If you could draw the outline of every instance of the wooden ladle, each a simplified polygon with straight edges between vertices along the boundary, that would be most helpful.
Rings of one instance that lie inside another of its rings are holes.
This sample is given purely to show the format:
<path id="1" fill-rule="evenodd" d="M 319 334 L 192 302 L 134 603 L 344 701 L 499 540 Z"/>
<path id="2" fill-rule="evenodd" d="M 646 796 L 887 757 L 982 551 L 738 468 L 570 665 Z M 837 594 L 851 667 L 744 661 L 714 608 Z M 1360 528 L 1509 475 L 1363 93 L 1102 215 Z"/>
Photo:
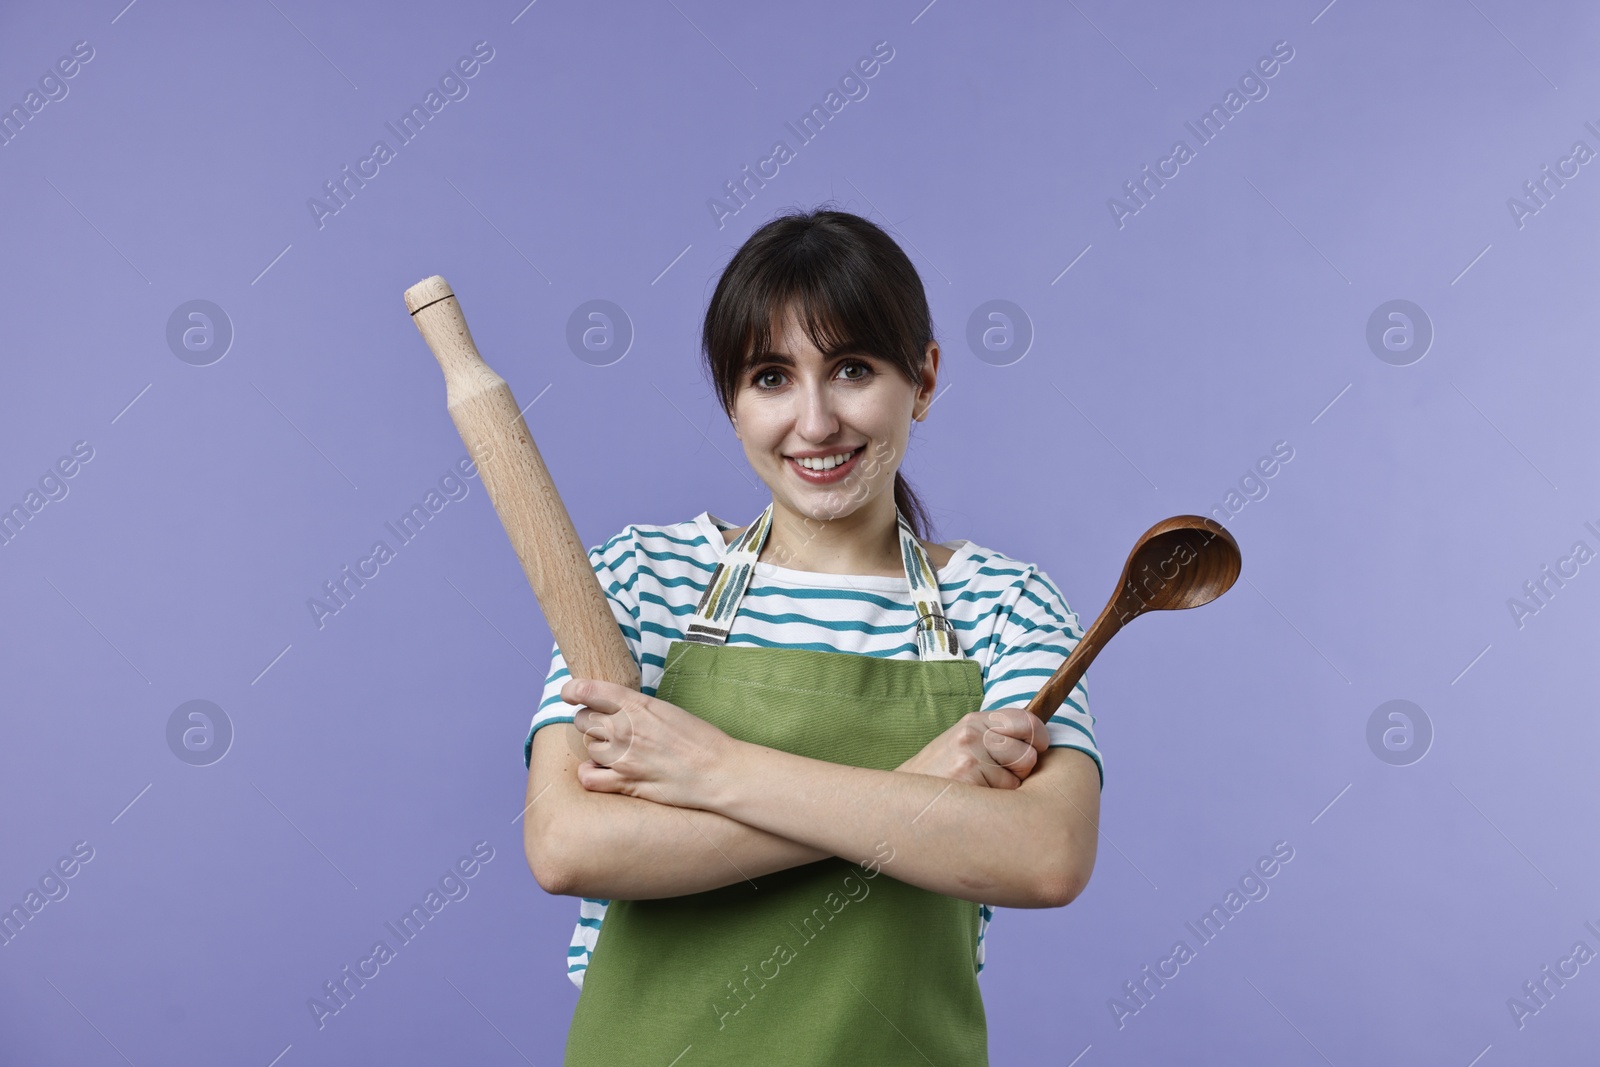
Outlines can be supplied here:
<path id="1" fill-rule="evenodd" d="M 1124 566 L 1117 591 L 1064 662 L 1029 703 L 1026 709 L 1047 722 L 1104 646 L 1130 620 L 1147 611 L 1194 608 L 1220 597 L 1233 585 L 1241 571 L 1241 556 L 1236 541 L 1224 527 L 1210 518 L 1184 514 L 1157 522 L 1138 539 Z"/>

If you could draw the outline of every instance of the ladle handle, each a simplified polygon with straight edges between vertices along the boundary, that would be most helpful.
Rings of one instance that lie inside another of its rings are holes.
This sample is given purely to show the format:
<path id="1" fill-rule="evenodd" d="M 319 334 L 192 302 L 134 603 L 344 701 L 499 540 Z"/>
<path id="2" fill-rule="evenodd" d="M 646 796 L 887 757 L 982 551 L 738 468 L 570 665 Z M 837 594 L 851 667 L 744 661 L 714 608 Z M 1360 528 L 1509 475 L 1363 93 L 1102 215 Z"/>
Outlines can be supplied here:
<path id="1" fill-rule="evenodd" d="M 1066 659 L 1027 705 L 1027 710 L 1047 723 L 1102 649 L 1120 630 L 1127 618 L 1118 608 L 1119 597 L 1113 597 L 1102 610 L 1100 614 Z"/>

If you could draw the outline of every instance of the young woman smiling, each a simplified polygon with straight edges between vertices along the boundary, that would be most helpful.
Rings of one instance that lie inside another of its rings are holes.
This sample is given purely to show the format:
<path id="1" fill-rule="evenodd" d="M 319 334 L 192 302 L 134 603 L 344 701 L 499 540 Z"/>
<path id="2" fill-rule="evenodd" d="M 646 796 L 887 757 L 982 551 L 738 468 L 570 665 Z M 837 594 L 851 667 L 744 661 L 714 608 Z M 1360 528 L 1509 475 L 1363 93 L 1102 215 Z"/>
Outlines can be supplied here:
<path id="1" fill-rule="evenodd" d="M 876 225 L 849 213 L 820 210 L 779 217 L 752 234 L 725 268 L 706 312 L 702 347 L 721 403 L 772 503 L 742 528 L 707 513 L 670 525 L 632 525 L 588 554 L 641 670 L 642 691 L 569 675 L 558 648 L 523 750 L 531 772 L 524 838 L 531 869 L 544 890 L 583 897 L 567 968 L 581 991 L 567 1039 L 565 1063 L 797 1064 L 987 1063 L 987 1026 L 977 979 L 992 907 L 1063 907 L 1087 885 L 1095 858 L 1102 769 L 1082 681 L 1047 725 L 1023 708 L 1083 635 L 1077 619 L 1044 571 L 968 541 L 930 542 L 924 509 L 899 471 L 913 423 L 928 418 L 941 360 L 921 280 L 899 246 Z M 839 890 L 845 879 L 872 885 L 851 908 Z"/>

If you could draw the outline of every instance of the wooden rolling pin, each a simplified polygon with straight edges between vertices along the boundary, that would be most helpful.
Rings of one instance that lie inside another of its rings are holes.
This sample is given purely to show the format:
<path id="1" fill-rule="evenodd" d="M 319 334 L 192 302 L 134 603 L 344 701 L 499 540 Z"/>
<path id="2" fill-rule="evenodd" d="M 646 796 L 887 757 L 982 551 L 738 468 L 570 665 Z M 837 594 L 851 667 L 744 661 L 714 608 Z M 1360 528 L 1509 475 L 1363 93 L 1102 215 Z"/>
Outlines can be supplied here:
<path id="1" fill-rule="evenodd" d="M 486 364 L 476 348 L 456 297 L 444 277 L 432 276 L 405 290 L 405 302 L 418 329 L 440 364 L 445 377 L 448 410 L 477 468 L 568 669 L 574 677 L 596 678 L 639 689 L 640 674 L 583 545 L 507 383 Z"/>

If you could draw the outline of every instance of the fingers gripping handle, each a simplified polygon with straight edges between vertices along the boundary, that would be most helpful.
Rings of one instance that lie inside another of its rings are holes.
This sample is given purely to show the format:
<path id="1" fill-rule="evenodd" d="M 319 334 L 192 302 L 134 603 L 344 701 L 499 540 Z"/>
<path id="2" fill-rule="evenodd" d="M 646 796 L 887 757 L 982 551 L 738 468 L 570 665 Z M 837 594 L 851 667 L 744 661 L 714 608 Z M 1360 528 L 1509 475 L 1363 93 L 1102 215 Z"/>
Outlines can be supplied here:
<path id="1" fill-rule="evenodd" d="M 444 371 L 448 410 L 472 458 L 554 637 L 573 676 L 597 678 L 639 689 L 640 675 L 586 552 L 507 383 L 486 364 L 476 348 L 458 302 L 445 279 L 435 275 L 407 289 L 404 298 L 417 328 Z"/>

